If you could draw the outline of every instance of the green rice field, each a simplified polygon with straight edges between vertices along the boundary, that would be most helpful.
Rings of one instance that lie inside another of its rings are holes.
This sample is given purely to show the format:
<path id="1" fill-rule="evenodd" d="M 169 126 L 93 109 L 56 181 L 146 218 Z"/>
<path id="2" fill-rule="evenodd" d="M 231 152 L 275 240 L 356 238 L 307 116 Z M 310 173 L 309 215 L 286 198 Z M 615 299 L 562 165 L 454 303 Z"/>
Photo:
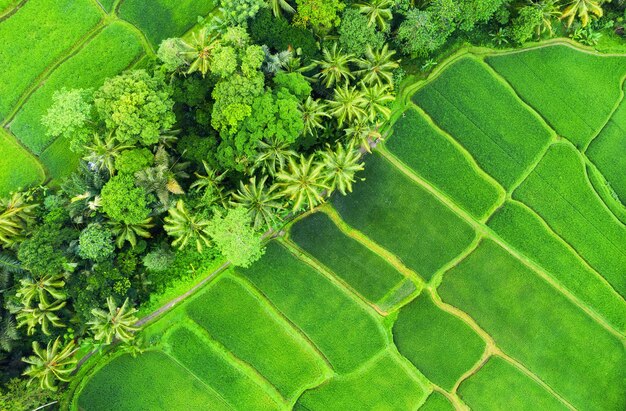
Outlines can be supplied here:
<path id="1" fill-rule="evenodd" d="M 405 85 L 395 109 L 390 134 L 365 160 L 365 170 L 349 196 L 334 195 L 329 202 L 288 222 L 267 245 L 265 256 L 248 268 L 228 268 L 193 295 L 145 327 L 141 333 L 149 349 L 136 358 L 117 350 L 93 358 L 81 369 L 69 409 L 78 410 L 160 410 L 197 409 L 337 411 L 471 410 L 586 410 L 619 411 L 626 409 L 626 225 L 621 215 L 624 176 L 619 173 L 620 158 L 612 158 L 622 141 L 620 130 L 626 128 L 622 96 L 626 57 L 606 57 L 576 50 L 565 42 L 513 52 L 463 51 L 440 65 L 429 78 Z M 599 91 L 584 97 L 581 80 L 595 72 Z M 555 73 L 565 69 L 568 77 L 561 85 Z M 53 142 L 43 153 L 56 148 Z"/>
<path id="2" fill-rule="evenodd" d="M 51 104 L 54 91 L 64 88 L 98 88 L 104 80 L 134 66 L 144 55 L 153 55 L 161 39 L 182 35 L 196 24 L 198 16 L 207 16 L 215 7 L 212 1 L 183 1 L 161 0 L 157 1 L 111 0 L 28 0 L 14 13 L 9 13 L 19 3 L 12 0 L 0 1 L 0 17 L 6 12 L 9 17 L 0 20 L 0 38 L 8 39 L 0 45 L 0 124 L 3 128 L 1 139 L 8 142 L 2 145 L 3 159 L 0 163 L 0 196 L 4 196 L 12 191 L 46 181 L 62 179 L 74 170 L 78 162 L 76 155 L 69 150 L 67 142 L 47 136 L 40 120 Z"/>

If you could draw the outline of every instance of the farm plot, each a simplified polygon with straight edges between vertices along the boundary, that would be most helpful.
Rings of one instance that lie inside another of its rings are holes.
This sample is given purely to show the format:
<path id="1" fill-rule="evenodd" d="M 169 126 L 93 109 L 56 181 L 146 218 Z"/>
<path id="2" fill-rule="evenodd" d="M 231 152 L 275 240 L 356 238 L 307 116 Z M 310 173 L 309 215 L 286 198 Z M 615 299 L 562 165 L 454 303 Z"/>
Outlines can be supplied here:
<path id="1" fill-rule="evenodd" d="M 0 59 L 2 66 L 0 73 L 0 118 L 5 118 L 20 97 L 44 71 L 48 66 L 65 54 L 91 30 L 96 26 L 103 16 L 97 4 L 90 0 L 30 0 L 13 15 L 0 23 L 0 38 L 4 40 L 0 45 Z"/>
<path id="2" fill-rule="evenodd" d="M 11 123 L 11 130 L 17 138 L 36 154 L 40 154 L 51 143 L 53 138 L 46 135 L 46 130 L 41 122 L 41 118 L 52 104 L 52 96 L 55 91 L 65 88 L 81 88 L 86 89 L 99 87 L 107 77 L 113 76 L 127 68 L 144 52 L 139 35 L 127 24 L 120 22 L 114 22 L 99 33 L 75 55 L 53 71 L 42 86 L 38 88 L 26 102 Z M 68 155 L 73 154 L 66 149 Z"/>
<path id="3" fill-rule="evenodd" d="M 34 156 L 29 153 L 14 140 L 12 136 L 8 135 L 4 130 L 0 128 L 0 197 L 4 197 L 12 191 L 20 187 L 24 188 L 36 184 L 44 183 L 45 178 L 45 174 L 43 169 Z"/>
<path id="4" fill-rule="evenodd" d="M 438 392 L 433 392 L 427 399 L 423 406 L 418 409 L 421 411 L 454 411 L 455 409 L 454 407 L 448 400 L 444 395 Z"/>
<path id="5" fill-rule="evenodd" d="M 498 347 L 523 364 L 575 407 L 585 409 L 592 403 L 599 409 L 622 409 L 626 402 L 622 385 L 626 374 L 626 357 L 622 339 L 609 332 L 529 268 L 491 240 L 486 240 L 462 262 L 445 274 L 443 282 L 438 290 L 444 301 L 457 307 L 471 315 L 480 326 L 493 337 Z"/>
<path id="6" fill-rule="evenodd" d="M 325 213 L 319 212 L 299 221 L 290 228 L 290 237 L 297 245 L 331 270 L 358 293 L 371 302 L 376 304 L 383 309 L 390 307 L 404 297 L 417 289 L 411 280 L 405 278 L 386 260 L 357 241 L 343 234 Z M 402 290 L 407 294 L 397 297 L 397 293 L 393 293 L 389 298 L 389 292 L 397 288 Z M 403 281 L 411 283 L 406 287 L 400 286 Z"/>
<path id="7" fill-rule="evenodd" d="M 571 144 L 560 143 L 552 146 L 532 173 L 513 194 L 514 198 L 518 199 L 526 204 L 544 218 L 550 227 L 572 245 L 613 287 L 622 297 L 626 295 L 626 227 L 612 215 L 598 197 L 585 176 L 584 164 L 579 154 Z"/>
<path id="8" fill-rule="evenodd" d="M 450 134 L 465 147 L 481 167 L 507 189 L 517 181 L 555 134 L 546 127 L 537 114 L 526 108 L 509 87 L 496 79 L 485 64 L 472 57 L 464 57 L 455 62 L 430 83 L 416 92 L 411 99 L 428 114 L 438 126 Z"/>
<path id="9" fill-rule="evenodd" d="M 353 192 L 347 196 L 335 196 L 332 203 L 345 221 L 397 256 L 410 268 L 428 282 L 434 273 L 468 246 L 473 240 L 475 236 L 474 230 L 424 189 L 418 186 L 380 156 L 376 154 L 369 158 L 363 176 L 366 180 L 356 185 Z"/>
<path id="10" fill-rule="evenodd" d="M 622 155 L 616 155 L 616 153 L 622 153 L 626 144 L 626 99 L 622 99 L 620 105 L 606 125 L 595 139 L 591 143 L 586 153 L 591 160 L 597 167 L 608 181 L 622 204 L 626 205 L 626 172 L 626 156 Z"/>
<path id="11" fill-rule="evenodd" d="M 393 136 L 385 146 L 392 154 L 453 199 L 458 204 L 475 217 L 479 219 L 488 214 L 498 202 L 504 190 L 478 168 L 472 158 L 464 154 L 463 148 L 446 137 L 444 132 L 431 123 L 415 109 L 408 109 L 394 125 L 393 130 Z"/>
<path id="12" fill-rule="evenodd" d="M 187 31 L 196 23 L 199 16 L 205 17 L 215 6 L 214 0 L 153 0 L 148 2 L 144 0 L 125 0 L 121 5 L 119 12 L 120 17 L 130 22 L 140 29 L 147 37 L 156 50 L 162 40 L 179 35 Z"/>
<path id="13" fill-rule="evenodd" d="M 580 51 L 564 44 L 537 48 L 521 53 L 510 53 L 488 57 L 486 61 L 512 85 L 520 97 L 540 113 L 559 135 L 567 138 L 579 148 L 584 148 L 607 121 L 613 108 L 621 98 L 621 87 L 626 71 L 626 65 L 623 57 L 608 57 Z"/>

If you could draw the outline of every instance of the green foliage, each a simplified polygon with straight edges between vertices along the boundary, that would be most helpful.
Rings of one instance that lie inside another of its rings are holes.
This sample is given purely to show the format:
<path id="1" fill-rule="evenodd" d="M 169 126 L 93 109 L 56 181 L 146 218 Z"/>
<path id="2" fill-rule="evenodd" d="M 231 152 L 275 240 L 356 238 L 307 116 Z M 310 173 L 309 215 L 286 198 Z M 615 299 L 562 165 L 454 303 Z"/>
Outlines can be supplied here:
<path id="1" fill-rule="evenodd" d="M 134 314 L 137 310 L 129 306 L 129 302 L 128 297 L 119 308 L 112 297 L 107 297 L 107 311 L 95 307 L 92 311 L 93 319 L 88 323 L 94 335 L 94 339 L 108 345 L 112 343 L 114 339 L 128 344 L 134 337 L 134 333 L 139 329 L 133 325 L 139 320 Z"/>
<path id="2" fill-rule="evenodd" d="M 103 261 L 112 255 L 115 249 L 111 231 L 99 224 L 89 224 L 81 233 L 79 239 L 78 254 L 83 258 L 95 261 L 96 262 Z"/>
<path id="3" fill-rule="evenodd" d="M 288 159 L 289 170 L 280 170 L 276 176 L 282 194 L 292 202 L 293 211 L 299 211 L 306 208 L 311 209 L 325 200 L 322 195 L 323 191 L 329 188 L 325 181 L 325 177 L 322 164 L 314 163 L 314 156 L 305 157 L 301 154 L 299 160 L 294 157 Z"/>
<path id="4" fill-rule="evenodd" d="M 258 13 L 260 9 L 268 7 L 265 0 L 219 0 L 220 8 L 220 15 L 226 27 L 241 26 L 246 26 L 248 19 L 253 18 Z"/>
<path id="5" fill-rule="evenodd" d="M 57 381 L 68 382 L 77 360 L 73 358 L 75 345 L 73 340 L 62 346 L 59 336 L 54 341 L 50 340 L 45 349 L 40 346 L 38 342 L 33 342 L 32 346 L 34 355 L 22 359 L 30 366 L 25 370 L 24 374 L 34 380 L 38 380 L 42 388 L 57 391 Z"/>
<path id="6" fill-rule="evenodd" d="M 189 243 L 195 244 L 197 251 L 202 252 L 203 248 L 210 245 L 209 234 L 209 221 L 208 221 L 193 211 L 188 211 L 183 200 L 178 200 L 175 207 L 168 209 L 168 216 L 163 219 L 165 223 L 163 227 L 169 236 L 175 237 L 171 245 L 183 250 Z"/>
<path id="7" fill-rule="evenodd" d="M 251 226 L 251 218 L 246 208 L 242 207 L 237 207 L 228 210 L 225 215 L 217 214 L 212 218 L 208 229 L 213 241 L 223 256 L 235 266 L 243 267 L 247 267 L 257 260 L 263 255 L 264 251 L 262 244 L 262 235 L 256 232 Z"/>
<path id="8" fill-rule="evenodd" d="M 148 253 L 144 256 L 142 261 L 147 270 L 151 271 L 160 272 L 167 270 L 172 264 L 174 259 L 174 255 L 171 251 L 161 247 L 154 250 Z"/>
<path id="9" fill-rule="evenodd" d="M 146 146 L 157 143 L 162 131 L 171 128 L 175 121 L 175 117 L 172 111 L 171 89 L 160 78 L 151 76 L 144 70 L 134 70 L 106 80 L 103 86 L 94 93 L 94 105 L 107 127 L 113 131 L 116 138 L 119 142 L 138 143 Z"/>
<path id="10" fill-rule="evenodd" d="M 525 6 L 518 10 L 518 16 L 513 20 L 513 24 L 511 28 L 511 39 L 515 42 L 521 44 L 532 38 L 534 33 L 537 31 L 537 27 L 541 25 L 543 20 L 543 14 L 540 9 L 531 5 L 532 6 Z"/>
<path id="11" fill-rule="evenodd" d="M 119 173 L 132 174 L 152 165 L 154 161 L 154 155 L 146 148 L 136 148 L 138 149 L 123 150 L 115 160 L 115 168 Z"/>
<path id="12" fill-rule="evenodd" d="M 33 410 L 58 399 L 57 395 L 52 391 L 42 388 L 36 384 L 29 384 L 27 380 L 16 378 L 11 378 L 0 390 L 0 409 L 7 411 L 16 411 Z"/>
<path id="13" fill-rule="evenodd" d="M 419 57 L 428 56 L 443 46 L 449 37 L 455 31 L 455 25 L 454 20 L 459 12 L 458 7 L 455 3 L 450 0 L 437 0 L 430 7 L 425 10 L 412 9 L 406 14 L 406 18 L 400 25 L 397 31 L 395 39 L 400 49 L 406 54 Z"/>
<path id="14" fill-rule="evenodd" d="M 180 38 L 168 38 L 161 42 L 157 51 L 157 57 L 162 62 L 164 67 L 167 71 L 174 72 L 186 65 L 187 61 L 183 56 L 184 51 L 186 51 L 185 42 Z"/>
<path id="15" fill-rule="evenodd" d="M 92 111 L 92 107 L 90 103 L 90 91 L 79 89 L 68 90 L 64 88 L 54 92 L 52 98 L 53 102 L 46 114 L 41 119 L 42 124 L 47 128 L 46 134 L 53 137 L 57 137 L 63 135 L 71 138 L 71 143 L 70 147 L 73 151 L 78 152 L 83 151 L 81 146 L 87 139 L 87 123 L 91 122 Z"/>
<path id="16" fill-rule="evenodd" d="M 384 34 L 376 30 L 375 25 L 369 25 L 366 17 L 353 8 L 344 11 L 342 16 L 341 23 L 338 28 L 339 38 L 339 43 L 346 52 L 360 57 L 364 55 L 368 45 L 375 49 L 381 48 L 385 42 L 385 38 Z"/>
<path id="17" fill-rule="evenodd" d="M 459 0 L 458 2 L 460 28 L 465 31 L 470 31 L 478 24 L 486 22 L 501 8 L 508 6 L 508 0 L 482 0 L 478 1 L 472 0 Z"/>
<path id="18" fill-rule="evenodd" d="M 302 27 L 310 27 L 315 31 L 326 32 L 339 25 L 340 21 L 339 13 L 345 8 L 345 4 L 340 0 L 296 0 L 297 8 L 297 12 L 293 19 L 293 24 Z"/>
<path id="19" fill-rule="evenodd" d="M 133 176 L 120 174 L 111 178 L 103 187 L 101 193 L 101 203 L 102 209 L 112 220 L 124 222 L 128 224 L 135 224 L 143 222 L 148 216 L 150 212 L 146 196 L 145 190 L 135 186 Z"/>
<path id="20" fill-rule="evenodd" d="M 68 261 L 63 251 L 67 248 L 67 244 L 78 237 L 77 232 L 71 228 L 66 228 L 57 223 L 51 223 L 42 225 L 34 229 L 30 237 L 20 244 L 17 255 L 24 268 L 37 275 L 44 275 L 50 273 L 59 273 L 64 271 L 64 266 Z"/>

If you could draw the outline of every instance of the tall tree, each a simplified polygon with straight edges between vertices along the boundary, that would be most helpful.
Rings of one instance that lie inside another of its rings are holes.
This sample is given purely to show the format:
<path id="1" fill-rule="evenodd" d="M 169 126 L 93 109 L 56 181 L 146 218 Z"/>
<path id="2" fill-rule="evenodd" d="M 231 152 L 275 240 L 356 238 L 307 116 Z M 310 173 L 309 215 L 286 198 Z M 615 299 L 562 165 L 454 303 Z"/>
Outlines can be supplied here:
<path id="1" fill-rule="evenodd" d="M 139 329 L 133 325 L 139 320 L 134 314 L 138 311 L 129 306 L 129 301 L 127 297 L 121 307 L 117 307 L 113 298 L 109 296 L 107 299 L 107 310 L 103 310 L 95 307 L 91 312 L 93 316 L 92 320 L 88 322 L 93 333 L 95 341 L 101 341 L 107 345 L 116 339 L 126 343 L 130 342 L 134 337 L 134 333 Z"/>
<path id="2" fill-rule="evenodd" d="M 563 11 L 560 18 L 562 19 L 567 19 L 567 27 L 571 26 L 575 18 L 579 18 L 583 27 L 587 26 L 592 15 L 599 17 L 603 17 L 603 11 L 601 5 L 602 1 L 592 0 L 571 0 Z"/>
<path id="3" fill-rule="evenodd" d="M 297 155 L 295 151 L 290 148 L 291 145 L 282 141 L 277 138 L 272 138 L 267 141 L 263 140 L 259 141 L 258 157 L 255 160 L 255 167 L 272 176 L 276 175 L 277 172 L 283 169 L 288 162 L 290 158 L 294 157 Z"/>
<path id="4" fill-rule="evenodd" d="M 346 147 L 339 142 L 334 150 L 327 146 L 327 150 L 320 152 L 320 163 L 323 167 L 324 172 L 330 192 L 337 190 L 344 195 L 352 191 L 352 184 L 355 180 L 355 173 L 364 169 L 364 165 L 361 160 L 362 154 L 354 147 L 354 143 L 350 142 Z"/>
<path id="5" fill-rule="evenodd" d="M 394 96 L 389 90 L 389 86 L 382 86 L 376 83 L 375 85 L 362 87 L 362 94 L 365 101 L 364 109 L 370 122 L 373 122 L 380 116 L 382 120 L 388 120 L 391 115 L 391 110 L 388 106 L 394 101 Z"/>
<path id="6" fill-rule="evenodd" d="M 156 225 L 152 223 L 152 217 L 149 217 L 138 223 L 128 223 L 121 221 L 111 221 L 109 224 L 111 231 L 116 238 L 115 243 L 118 248 L 122 248 L 125 242 L 128 241 L 133 249 L 137 243 L 137 237 L 146 238 L 144 239 L 151 238 L 151 234 L 149 230 Z"/>
<path id="7" fill-rule="evenodd" d="M 155 194 L 161 203 L 167 208 L 170 204 L 170 194 L 179 195 L 185 194 L 178 180 L 190 177 L 185 171 L 190 163 L 174 161 L 163 146 L 159 146 L 154 157 L 154 165 L 136 172 L 134 175 L 136 184 L 147 192 Z"/>
<path id="8" fill-rule="evenodd" d="M 323 191 L 329 188 L 324 179 L 323 166 L 318 163 L 314 163 L 314 156 L 309 156 L 308 160 L 301 154 L 298 162 L 293 158 L 289 158 L 289 166 L 288 170 L 282 170 L 277 174 L 278 186 L 281 190 L 282 195 L 289 199 L 293 203 L 292 207 L 293 211 L 298 211 L 307 206 L 311 209 L 324 200 L 322 195 Z"/>
<path id="9" fill-rule="evenodd" d="M 61 328 L 65 326 L 56 313 L 58 311 L 66 305 L 66 301 L 57 301 L 50 303 L 41 300 L 36 307 L 23 307 L 16 316 L 18 322 L 17 327 L 20 328 L 25 325 L 27 326 L 27 335 L 34 335 L 37 325 L 41 325 L 41 331 L 46 335 L 50 335 L 50 326 Z"/>
<path id="10" fill-rule="evenodd" d="M 324 118 L 329 118 L 330 116 L 326 111 L 327 106 L 323 101 L 312 98 L 310 95 L 304 102 L 300 104 L 300 112 L 301 110 L 304 125 L 303 134 L 306 135 L 314 135 L 319 130 L 324 128 L 323 121 Z"/>
<path id="11" fill-rule="evenodd" d="M 115 174 L 115 165 L 116 161 L 120 156 L 123 150 L 133 148 L 133 145 L 119 142 L 113 137 L 112 133 L 110 133 L 104 138 L 97 133 L 95 133 L 91 142 L 84 146 L 84 150 L 86 153 L 82 158 L 98 171 L 105 170 L 112 176 Z"/>
<path id="12" fill-rule="evenodd" d="M 329 88 L 336 84 L 344 84 L 355 78 L 350 68 L 349 64 L 355 61 L 353 55 L 344 53 L 337 45 L 335 42 L 332 47 L 329 49 L 325 46 L 322 52 L 322 60 L 317 60 L 313 61 L 320 67 L 320 72 L 314 77 L 321 79 L 324 85 Z"/>
<path id="13" fill-rule="evenodd" d="M 347 121 L 348 123 L 357 122 L 367 118 L 367 114 L 365 110 L 368 102 L 365 98 L 363 91 L 356 88 L 356 86 L 350 87 L 346 84 L 343 85 L 345 86 L 336 88 L 334 92 L 334 99 L 327 101 L 330 108 L 330 114 L 334 116 L 338 121 L 339 125 L 342 126 Z"/>
<path id="14" fill-rule="evenodd" d="M 75 352 L 75 343 L 71 341 L 62 347 L 59 336 L 53 341 L 48 342 L 46 349 L 41 348 L 38 342 L 33 342 L 32 346 L 34 355 L 22 359 L 30 366 L 22 374 L 31 378 L 31 380 L 39 380 L 41 388 L 48 389 L 53 391 L 57 390 L 57 382 L 60 381 L 68 382 L 75 367 L 76 360 L 73 356 Z"/>
<path id="15" fill-rule="evenodd" d="M 387 43 L 379 50 L 373 50 L 371 46 L 368 45 L 366 51 L 365 58 L 357 60 L 357 64 L 360 69 L 355 73 L 360 76 L 361 76 L 363 81 L 368 84 L 388 85 L 393 86 L 393 71 L 400 66 L 397 61 L 393 58 L 396 53 L 395 51 L 389 49 Z"/>
<path id="16" fill-rule="evenodd" d="M 360 3 L 356 5 L 357 9 L 368 18 L 368 24 L 371 25 L 375 24 L 381 31 L 385 31 L 388 27 L 388 23 L 393 18 L 392 11 L 394 4 L 394 0 L 372 0 L 366 3 Z"/>
<path id="17" fill-rule="evenodd" d="M 187 73 L 190 74 L 198 71 L 202 74 L 203 78 L 209 70 L 212 62 L 214 52 L 219 43 L 216 37 L 212 36 L 209 31 L 208 27 L 204 27 L 199 31 L 192 34 L 192 38 L 190 42 L 185 44 L 185 49 L 180 54 L 185 58 L 189 65 Z"/>
<path id="18" fill-rule="evenodd" d="M 382 138 L 382 135 L 379 130 L 379 124 L 373 124 L 367 121 L 361 121 L 353 124 L 349 127 L 344 129 L 344 133 L 349 140 L 354 142 L 355 145 L 359 145 L 363 149 L 369 153 L 371 153 L 371 143 L 376 141 Z"/>
<path id="19" fill-rule="evenodd" d="M 63 274 L 47 274 L 36 279 L 30 277 L 24 278 L 20 280 L 20 287 L 16 295 L 24 306 L 30 306 L 33 299 L 49 304 L 52 301 L 65 300 L 67 296 L 63 289 L 65 283 Z"/>
<path id="20" fill-rule="evenodd" d="M 232 194 L 234 205 L 239 205 L 248 210 L 255 229 L 259 230 L 265 227 L 272 228 L 276 221 L 276 216 L 277 212 L 283 209 L 283 204 L 279 201 L 280 195 L 276 192 L 274 186 L 268 188 L 266 184 L 268 176 L 263 176 L 257 183 L 255 175 L 250 180 L 248 184 L 244 184 L 240 180 L 240 189 Z"/>
<path id="21" fill-rule="evenodd" d="M 175 207 L 169 209 L 168 214 L 164 219 L 165 223 L 163 227 L 169 236 L 174 237 L 172 246 L 182 249 L 186 247 L 189 243 L 195 243 L 198 252 L 202 252 L 204 246 L 210 246 L 210 241 L 208 228 L 209 226 L 209 221 L 191 212 L 186 209 L 183 200 L 178 200 Z"/>
<path id="22" fill-rule="evenodd" d="M 227 211 L 225 215 L 218 213 L 212 218 L 210 225 L 210 231 L 212 239 L 224 257 L 235 266 L 247 267 L 262 256 L 264 252 L 262 245 L 262 238 L 261 234 L 254 231 L 250 224 L 250 216 L 245 208 L 241 207 L 236 207 Z"/>
<path id="23" fill-rule="evenodd" d="M 0 245 L 5 248 L 11 248 L 23 240 L 26 231 L 28 227 L 34 220 L 34 214 L 37 204 L 31 202 L 27 195 L 23 193 L 15 192 L 8 198 L 0 199 L 0 235 Z"/>

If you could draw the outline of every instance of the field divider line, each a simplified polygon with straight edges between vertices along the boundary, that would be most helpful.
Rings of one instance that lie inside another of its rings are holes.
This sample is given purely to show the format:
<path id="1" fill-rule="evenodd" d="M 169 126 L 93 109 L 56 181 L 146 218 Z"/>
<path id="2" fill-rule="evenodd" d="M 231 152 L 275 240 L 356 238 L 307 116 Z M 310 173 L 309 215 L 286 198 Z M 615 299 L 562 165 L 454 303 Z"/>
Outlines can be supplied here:
<path id="1" fill-rule="evenodd" d="M 281 238 L 277 241 L 297 259 L 318 272 L 336 286 L 339 290 L 363 309 L 365 313 L 373 319 L 380 331 L 387 335 L 386 331 L 379 323 L 379 319 L 370 311 L 374 311 L 381 316 L 385 316 L 389 315 L 374 303 L 368 300 L 354 289 L 342 279 L 338 277 L 335 273 L 305 251 L 292 241 L 285 238 Z"/>
<path id="2" fill-rule="evenodd" d="M 238 370 L 261 388 L 273 399 L 279 404 L 284 405 L 286 409 L 290 404 L 282 395 L 275 385 L 269 381 L 266 377 L 251 364 L 238 357 L 219 342 L 212 338 L 207 330 L 191 318 L 186 316 L 179 325 L 170 328 L 168 332 L 177 328 L 186 328 L 199 338 L 222 358 L 234 368 Z M 169 342 L 169 336 L 165 339 Z"/>
<path id="3" fill-rule="evenodd" d="M 458 394 L 458 390 L 461 384 L 466 380 L 472 376 L 478 373 L 491 357 L 494 353 L 493 349 L 487 344 L 481 356 L 478 360 L 470 369 L 463 373 L 455 383 L 452 389 L 452 393 Z"/>
<path id="4" fill-rule="evenodd" d="M 54 71 L 65 62 L 74 56 L 80 51 L 100 33 L 109 23 L 103 18 L 93 27 L 93 28 L 80 38 L 68 49 L 66 53 L 62 55 L 54 61 L 41 72 L 33 82 L 31 86 L 26 89 L 18 99 L 13 108 L 7 115 L 0 125 L 6 128 L 10 128 L 10 123 L 36 90 L 41 87 L 51 74 Z"/>
<path id="5" fill-rule="evenodd" d="M 623 226 L 626 226 L 626 223 L 619 218 L 611 209 L 595 187 L 592 182 L 588 172 L 587 167 L 592 168 L 594 172 L 598 174 L 604 181 L 608 182 L 608 180 L 604 174 L 598 168 L 592 160 L 583 152 L 579 152 L 585 166 L 583 169 L 586 181 L 588 186 L 605 208 L 607 212 L 613 216 L 617 223 Z M 616 206 L 623 208 L 626 212 L 626 207 L 618 200 L 616 200 Z"/>
<path id="6" fill-rule="evenodd" d="M 544 270 L 533 261 L 529 259 L 502 239 L 497 233 L 485 224 L 474 220 L 467 212 L 450 200 L 435 187 L 405 167 L 402 163 L 389 153 L 384 151 L 378 151 L 389 163 L 397 168 L 418 185 L 424 188 L 446 205 L 456 214 L 477 230 L 478 232 L 482 233 L 493 241 L 535 273 L 546 282 L 558 291 L 600 325 L 619 340 L 623 342 L 623 336 L 620 332 L 616 330 L 601 317 L 588 307 L 577 297 L 564 287 Z"/>
<path id="7" fill-rule="evenodd" d="M 13 15 L 30 0 L 22 0 L 9 9 L 7 9 L 4 13 L 0 15 L 0 23 L 1 23 L 9 18 Z"/>
<path id="8" fill-rule="evenodd" d="M 478 247 L 483 238 L 483 234 L 479 232 L 475 232 L 475 236 L 471 243 L 455 257 L 442 266 L 439 270 L 437 270 L 425 288 L 434 291 L 438 288 L 441 283 L 443 279 L 443 276 L 446 272 L 455 267 L 471 255 L 474 250 Z"/>
<path id="9" fill-rule="evenodd" d="M 586 155 L 586 152 L 595 139 L 597 138 L 612 120 L 615 114 L 622 104 L 626 104 L 626 95 L 625 91 L 626 85 L 626 73 L 622 78 L 620 82 L 620 97 L 614 106 L 609 115 L 607 119 L 597 132 L 587 143 L 580 151 L 584 155 Z"/>
<path id="10" fill-rule="evenodd" d="M 153 46 L 148 39 L 145 33 L 140 29 L 136 26 L 130 22 L 116 15 L 115 16 L 116 20 L 128 26 L 132 30 L 138 33 L 140 39 L 143 47 L 147 55 L 152 58 L 156 58 L 156 52 Z"/>
<path id="11" fill-rule="evenodd" d="M 9 130 L 3 127 L 0 127 L 0 133 L 3 133 L 5 138 L 8 140 L 7 143 L 12 144 L 22 149 L 26 152 L 28 156 L 32 157 L 32 158 L 37 165 L 41 171 L 43 176 L 43 181 L 41 181 L 41 184 L 45 184 L 50 178 L 49 171 L 37 155 L 36 155 L 26 146 Z"/>
<path id="12" fill-rule="evenodd" d="M 108 14 L 108 12 L 105 8 L 100 1 L 101 0 L 91 0 L 106 14 Z"/>
<path id="13" fill-rule="evenodd" d="M 590 265 L 588 261 L 581 256 L 576 249 L 551 228 L 542 216 L 524 202 L 512 198 L 509 202 L 517 204 L 535 216 L 550 235 L 567 248 L 583 265 L 587 269 L 591 272 L 602 282 L 618 297 L 623 301 L 625 300 L 604 277 L 594 268 Z M 537 263 L 538 265 L 542 264 Z"/>
<path id="14" fill-rule="evenodd" d="M 424 287 L 419 287 L 414 283 L 412 279 L 405 277 L 393 287 L 379 299 L 373 303 L 377 306 L 384 312 L 390 313 L 394 312 L 398 310 L 410 302 L 418 296 L 422 291 Z M 404 287 L 407 282 L 411 283 L 415 288 L 411 293 L 389 305 L 389 300 L 393 297 Z M 387 305 L 389 309 L 384 309 L 381 307 Z"/>
<path id="15" fill-rule="evenodd" d="M 296 324 L 284 313 L 258 288 L 250 281 L 236 272 L 228 277 L 244 288 L 258 301 L 260 306 L 266 313 L 280 324 L 282 324 L 286 333 L 293 337 L 294 341 L 299 347 L 316 354 L 325 366 L 324 369 L 320 369 L 322 376 L 321 381 L 316 383 L 315 387 L 335 374 L 334 368 L 326 356 L 300 327 Z M 305 387 L 305 390 L 311 387 Z"/>
<path id="16" fill-rule="evenodd" d="M 232 410 L 236 410 L 236 408 L 219 393 L 203 380 L 195 373 L 177 359 L 170 354 L 164 351 L 161 351 L 163 354 L 198 381 L 208 392 L 212 393 L 217 396 L 220 400 Z"/>
<path id="17" fill-rule="evenodd" d="M 407 267 L 398 256 L 381 246 L 366 235 L 358 230 L 352 227 L 346 222 L 342 218 L 337 210 L 331 204 L 327 203 L 318 208 L 320 211 L 325 213 L 342 233 L 348 237 L 353 239 L 377 255 L 395 268 L 401 274 L 405 277 L 413 280 L 418 288 L 423 288 L 426 284 L 426 282 L 419 273 Z"/>

